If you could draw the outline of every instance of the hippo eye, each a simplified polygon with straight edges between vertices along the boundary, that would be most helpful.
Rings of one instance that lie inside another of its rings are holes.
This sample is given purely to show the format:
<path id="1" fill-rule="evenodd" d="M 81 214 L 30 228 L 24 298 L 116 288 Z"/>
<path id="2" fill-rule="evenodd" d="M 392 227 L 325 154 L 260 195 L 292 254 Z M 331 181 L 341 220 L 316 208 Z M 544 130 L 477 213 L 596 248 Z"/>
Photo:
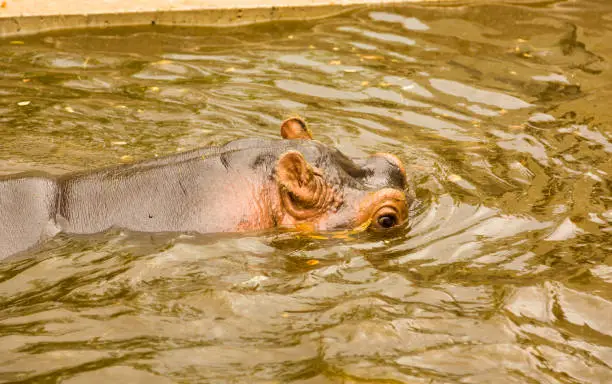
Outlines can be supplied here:
<path id="1" fill-rule="evenodd" d="M 395 215 L 391 215 L 387 214 L 387 215 L 380 216 L 377 220 L 378 225 L 383 228 L 390 228 L 396 225 L 397 223 L 397 218 Z"/>

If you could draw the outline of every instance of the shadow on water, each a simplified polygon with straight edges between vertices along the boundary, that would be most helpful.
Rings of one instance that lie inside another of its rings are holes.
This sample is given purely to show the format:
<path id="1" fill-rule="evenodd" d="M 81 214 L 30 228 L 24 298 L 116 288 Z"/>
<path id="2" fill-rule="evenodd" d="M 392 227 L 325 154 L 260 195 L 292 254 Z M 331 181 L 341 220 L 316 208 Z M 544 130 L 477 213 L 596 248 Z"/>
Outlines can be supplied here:
<path id="1" fill-rule="evenodd" d="M 316 22 L 289 22 L 223 29 L 149 27 L 119 30 L 71 31 L 0 42 L 0 175 L 26 171 L 65 172 L 138 160 L 245 137 L 276 137 L 279 121 L 293 112 L 306 117 L 318 139 L 356 157 L 375 152 L 393 152 L 405 161 L 416 198 L 410 228 L 385 238 L 365 233 L 336 238 L 278 233 L 219 236 L 180 234 L 142 235 L 117 230 L 89 237 L 58 236 L 36 251 L 0 263 L 0 382 L 123 382 L 470 383 L 602 383 L 612 381 L 612 279 L 611 108 L 612 8 L 608 1 L 581 1 L 504 5 L 370 7 Z"/>

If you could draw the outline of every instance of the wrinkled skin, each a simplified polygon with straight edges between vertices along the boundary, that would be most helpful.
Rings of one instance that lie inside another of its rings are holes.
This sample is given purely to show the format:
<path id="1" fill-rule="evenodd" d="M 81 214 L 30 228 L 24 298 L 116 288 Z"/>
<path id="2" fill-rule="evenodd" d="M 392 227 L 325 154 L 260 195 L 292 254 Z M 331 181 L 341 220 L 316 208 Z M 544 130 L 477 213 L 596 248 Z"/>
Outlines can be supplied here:
<path id="1" fill-rule="evenodd" d="M 406 175 L 402 162 L 391 154 L 377 154 L 359 161 L 349 159 L 337 150 L 313 139 L 302 119 L 292 118 L 282 123 L 281 130 L 283 140 L 255 139 L 238 140 L 219 147 L 209 147 L 149 161 L 82 173 L 70 174 L 57 178 L 46 175 L 17 175 L 0 179 L 0 258 L 23 251 L 60 232 L 75 234 L 92 234 L 115 228 L 144 232 L 191 232 L 204 233 L 256 231 L 274 228 L 293 228 L 308 227 L 318 231 L 325 231 L 365 227 L 382 231 L 402 226 L 408 219 L 409 200 L 406 194 Z"/>

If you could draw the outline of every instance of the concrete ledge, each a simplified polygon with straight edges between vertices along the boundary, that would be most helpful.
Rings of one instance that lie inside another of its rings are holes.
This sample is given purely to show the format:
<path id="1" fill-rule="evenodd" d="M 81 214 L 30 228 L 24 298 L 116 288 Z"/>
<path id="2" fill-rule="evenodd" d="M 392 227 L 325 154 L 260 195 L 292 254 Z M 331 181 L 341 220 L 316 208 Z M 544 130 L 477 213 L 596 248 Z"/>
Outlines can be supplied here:
<path id="1" fill-rule="evenodd" d="M 110 13 L 64 14 L 32 16 L 16 16 L 8 18 L 0 18 L 0 37 L 14 37 L 59 30 L 85 28 L 98 28 L 128 26 L 157 25 L 176 26 L 229 26 L 279 20 L 299 20 L 330 16 L 346 10 L 348 7 L 336 6 L 323 6 L 321 7 L 290 7 L 266 8 L 223 9 L 219 8 L 205 9 L 181 10 L 129 11 Z"/>
<path id="2" fill-rule="evenodd" d="M 226 0 L 45 0 L 0 0 L 0 38 L 25 35 L 66 29 L 148 25 L 189 26 L 228 26 L 280 20 L 301 20 L 325 17 L 349 10 L 357 6 L 408 3 L 421 3 L 448 4 L 457 3 L 456 0 L 282 0 L 234 0 L 230 2 Z M 537 0 L 512 0 L 513 3 L 539 2 Z M 462 4 L 478 2 L 478 0 L 463 0 Z M 503 0 L 489 0 L 488 3 L 505 1 Z"/>

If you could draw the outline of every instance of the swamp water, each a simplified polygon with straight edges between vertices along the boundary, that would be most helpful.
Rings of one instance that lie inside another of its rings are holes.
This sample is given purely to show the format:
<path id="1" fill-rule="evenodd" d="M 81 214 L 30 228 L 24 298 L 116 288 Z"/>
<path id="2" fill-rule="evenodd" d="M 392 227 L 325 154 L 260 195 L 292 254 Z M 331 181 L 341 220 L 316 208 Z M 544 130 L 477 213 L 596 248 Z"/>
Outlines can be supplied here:
<path id="1" fill-rule="evenodd" d="M 115 231 L 90 237 L 59 236 L 28 255 L 0 263 L 0 382 L 25 383 L 205 383 L 383 383 L 612 383 L 612 67 L 612 4 L 608 1 L 569 1 L 535 5 L 427 6 L 364 8 L 328 19 L 221 29 L 155 28 L 67 32 L 0 41 L 0 175 L 39 169 L 54 174 L 133 161 L 245 137 L 277 137 L 280 119 L 295 112 L 307 118 L 316 137 L 353 157 L 381 151 L 396 153 L 405 161 L 420 204 L 414 205 L 411 230 L 386 240 L 362 234 L 344 240 L 282 234 L 222 236 L 146 235 Z"/>

